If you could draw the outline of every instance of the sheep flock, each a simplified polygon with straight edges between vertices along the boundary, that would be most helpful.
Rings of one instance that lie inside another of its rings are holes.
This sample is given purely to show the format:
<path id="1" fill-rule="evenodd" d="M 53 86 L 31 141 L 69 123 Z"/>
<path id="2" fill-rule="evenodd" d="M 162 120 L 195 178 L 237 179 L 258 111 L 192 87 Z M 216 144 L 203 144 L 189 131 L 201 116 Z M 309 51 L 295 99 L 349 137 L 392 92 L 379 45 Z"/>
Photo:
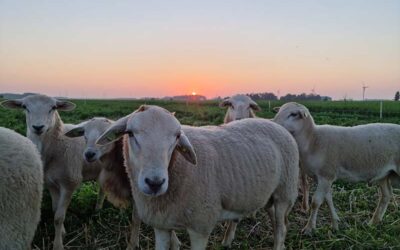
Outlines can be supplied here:
<path id="1" fill-rule="evenodd" d="M 370 218 L 363 227 L 388 223 L 400 223 L 400 218 L 385 219 L 385 215 L 396 189 L 400 188 L 400 125 L 389 123 L 374 123 L 349 127 L 316 124 L 309 109 L 302 104 L 290 102 L 276 108 L 273 120 L 256 117 L 255 112 L 261 111 L 260 106 L 247 95 L 237 95 L 222 100 L 218 105 L 226 110 L 224 124 L 197 126 L 190 126 L 176 117 L 174 111 L 157 106 L 144 104 L 115 120 L 95 116 L 76 124 L 64 123 L 58 111 L 74 112 L 76 105 L 72 102 L 38 94 L 1 102 L 1 106 L 7 109 L 19 109 L 24 113 L 26 122 L 26 137 L 0 126 L 0 249 L 41 249 L 32 243 L 40 219 L 43 191 L 50 195 L 53 215 L 52 224 L 47 226 L 53 238 L 48 248 L 56 250 L 75 248 L 64 239 L 70 229 L 63 224 L 70 219 L 69 207 L 74 195 L 84 182 L 98 182 L 98 196 L 92 214 L 112 206 L 130 212 L 130 226 L 117 239 L 125 242 L 126 249 L 147 249 L 152 248 L 141 243 L 143 227 L 153 229 L 154 235 L 148 239 L 156 249 L 215 249 L 210 243 L 215 234 L 221 234 L 221 246 L 231 248 L 235 242 L 246 240 L 236 234 L 239 229 L 249 236 L 254 233 L 255 228 L 241 229 L 242 221 L 250 219 L 262 210 L 267 212 L 261 219 L 270 224 L 270 249 L 301 248 L 305 246 L 294 247 L 286 237 L 292 225 L 294 207 L 301 207 L 304 225 L 296 229 L 302 237 L 314 237 L 326 222 L 324 215 L 318 213 L 325 202 L 330 215 L 330 232 L 335 234 L 347 226 L 340 219 L 341 212 L 335 207 L 334 186 L 336 181 L 343 183 L 364 183 L 369 186 L 376 186 L 378 191 L 373 211 L 364 211 Z M 388 246 L 383 243 L 381 248 L 400 248 L 400 238 L 398 245 Z M 182 245 L 182 236 L 191 243 Z M 360 248 L 356 240 L 353 247 Z M 120 249 L 110 245 L 107 249 Z M 242 249 L 252 249 L 241 244 Z"/>

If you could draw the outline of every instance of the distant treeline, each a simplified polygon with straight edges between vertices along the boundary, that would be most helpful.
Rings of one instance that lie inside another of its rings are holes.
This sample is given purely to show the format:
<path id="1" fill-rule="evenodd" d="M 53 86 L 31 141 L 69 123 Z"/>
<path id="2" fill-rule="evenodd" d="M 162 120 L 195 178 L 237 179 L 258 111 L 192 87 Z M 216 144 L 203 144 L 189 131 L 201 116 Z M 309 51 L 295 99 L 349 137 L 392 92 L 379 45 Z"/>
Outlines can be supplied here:
<path id="1" fill-rule="evenodd" d="M 294 94 L 288 94 L 279 98 L 279 100 L 286 101 L 302 101 L 306 100 L 315 101 L 328 101 L 332 100 L 332 98 L 327 96 L 321 96 L 318 94 L 309 94 L 303 93 L 298 95 Z M 278 100 L 278 97 L 273 93 L 265 92 L 263 93 L 254 93 L 246 94 L 250 97 L 255 101 L 260 100 Z"/>

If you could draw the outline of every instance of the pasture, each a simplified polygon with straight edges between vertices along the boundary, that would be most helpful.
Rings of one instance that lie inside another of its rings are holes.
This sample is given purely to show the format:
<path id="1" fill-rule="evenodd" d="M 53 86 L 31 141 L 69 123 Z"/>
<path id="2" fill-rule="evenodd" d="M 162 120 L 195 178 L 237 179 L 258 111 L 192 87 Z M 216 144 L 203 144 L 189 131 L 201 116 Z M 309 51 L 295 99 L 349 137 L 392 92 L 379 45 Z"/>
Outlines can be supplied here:
<path id="1" fill-rule="evenodd" d="M 378 189 L 374 186 L 369 186 L 365 183 L 355 184 L 336 182 L 334 186 L 334 200 L 340 219 L 339 231 L 335 232 L 331 230 L 329 212 L 325 203 L 321 207 L 317 223 L 317 229 L 312 236 L 301 235 L 300 231 L 306 223 L 308 215 L 301 212 L 298 202 L 290 216 L 290 224 L 286 242 L 286 249 L 400 249 L 400 190 L 394 188 L 394 196 L 381 224 L 376 226 L 371 226 L 367 224 L 375 208 L 378 197 Z M 131 210 L 118 210 L 109 203 L 105 202 L 103 210 L 96 212 L 94 208 L 97 196 L 97 187 L 96 183 L 85 183 L 74 195 L 66 217 L 65 224 L 67 232 L 64 242 L 67 249 L 125 249 L 130 220 Z M 144 103 L 155 104 L 176 112 L 176 116 L 182 124 L 187 124 L 197 126 L 222 124 L 225 111 L 218 107 L 218 103 L 213 101 L 188 104 L 180 102 L 153 100 L 155 101 L 133 100 L 72 100 L 78 107 L 72 112 L 60 112 L 62 118 L 65 123 L 76 123 L 97 116 L 103 116 L 112 119 L 117 119 L 130 113 Z M 335 102 L 303 102 L 310 110 L 317 124 L 331 124 L 347 126 L 376 122 L 387 122 L 400 124 L 400 102 L 387 101 L 383 103 L 383 119 L 379 119 L 379 102 L 333 101 Z M 250 217 L 240 222 L 235 240 L 232 245 L 232 249 L 268 249 L 272 247 L 273 241 L 271 226 L 266 211 L 258 211 L 255 217 Z M 42 207 L 42 218 L 33 243 L 37 249 L 51 249 L 54 235 L 53 215 L 49 193 L 45 191 Z M 11 128 L 25 136 L 25 117 L 22 111 L 0 109 L 0 126 Z M 140 239 L 140 249 L 154 249 L 154 238 L 152 229 L 142 224 Z M 224 227 L 221 223 L 213 232 L 208 247 L 212 249 L 222 249 L 220 243 L 223 236 Z M 278 101 L 270 102 L 258 102 L 263 110 L 256 115 L 266 118 L 273 118 L 272 107 L 279 106 L 283 103 Z M 183 244 L 184 250 L 189 248 L 189 240 L 187 235 L 183 230 L 176 232 Z"/>

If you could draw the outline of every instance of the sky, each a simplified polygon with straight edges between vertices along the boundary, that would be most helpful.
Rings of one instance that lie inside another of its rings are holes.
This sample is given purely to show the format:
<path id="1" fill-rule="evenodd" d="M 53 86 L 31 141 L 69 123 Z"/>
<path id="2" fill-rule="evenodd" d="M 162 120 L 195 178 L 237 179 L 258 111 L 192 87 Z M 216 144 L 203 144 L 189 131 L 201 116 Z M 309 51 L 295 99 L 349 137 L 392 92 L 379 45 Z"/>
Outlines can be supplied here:
<path id="1" fill-rule="evenodd" d="M 36 92 L 57 96 L 92 98 L 139 97 L 160 97 L 196 93 L 212 98 L 218 96 L 229 96 L 237 93 L 272 92 L 280 96 L 290 93 L 310 93 L 313 89 L 317 93 L 339 99 L 347 98 L 362 99 L 362 84 L 370 87 L 366 91 L 366 97 L 373 99 L 392 99 L 396 91 L 400 89 L 400 0 L 357 0 L 251 1 L 238 0 L 166 1 L 111 1 L 107 0 L 87 1 L 70 0 L 64 1 L 48 1 L 0 0 L 0 92 Z"/>

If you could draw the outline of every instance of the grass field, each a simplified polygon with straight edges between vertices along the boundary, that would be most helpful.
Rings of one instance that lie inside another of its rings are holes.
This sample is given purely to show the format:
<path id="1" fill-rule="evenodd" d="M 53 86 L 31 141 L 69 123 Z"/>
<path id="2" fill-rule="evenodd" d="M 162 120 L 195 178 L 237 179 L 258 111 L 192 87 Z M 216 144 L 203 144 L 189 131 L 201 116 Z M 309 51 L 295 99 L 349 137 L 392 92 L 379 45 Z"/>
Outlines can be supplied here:
<path id="1" fill-rule="evenodd" d="M 300 232 L 307 219 L 307 214 L 301 213 L 298 202 L 290 216 L 290 224 L 286 242 L 287 249 L 400 249 L 400 190 L 394 190 L 394 197 L 391 202 L 381 224 L 376 226 L 369 226 L 367 223 L 371 217 L 378 199 L 378 191 L 376 187 L 369 187 L 366 183 L 352 184 L 337 182 L 334 186 L 334 202 L 341 220 L 339 231 L 335 232 L 331 230 L 329 212 L 326 204 L 321 206 L 317 224 L 318 228 L 312 236 L 304 236 Z M 65 224 L 67 234 L 64 240 L 67 249 L 124 249 L 126 245 L 126 239 L 129 227 L 130 210 L 119 210 L 114 208 L 107 201 L 102 211 L 94 212 L 97 195 L 97 185 L 93 183 L 86 183 L 75 193 L 68 211 Z M 400 102 L 387 101 L 383 103 L 383 119 L 379 118 L 379 102 L 304 102 L 313 115 L 317 124 L 333 124 L 347 126 L 376 122 L 387 122 L 400 124 Z M 87 100 L 74 100 L 78 107 L 73 112 L 62 112 L 61 115 L 65 123 L 76 123 L 95 116 L 104 116 L 112 119 L 116 119 L 130 113 L 145 101 Z M 225 111 L 218 107 L 218 103 L 212 101 L 198 104 L 189 104 L 167 101 L 147 101 L 147 104 L 156 104 L 175 112 L 178 119 L 184 124 L 199 126 L 209 124 L 222 124 Z M 233 243 L 232 249 L 268 249 L 272 247 L 273 243 L 272 231 L 266 211 L 259 211 L 255 217 L 243 220 L 239 225 L 236 238 Z M 42 210 L 42 219 L 37 231 L 34 241 L 34 247 L 42 249 L 51 249 L 54 232 L 50 198 L 47 190 L 44 195 Z M 24 135 L 26 129 L 23 111 L 7 110 L 0 108 L 0 126 L 11 128 Z M 142 225 L 140 240 L 141 249 L 154 249 L 153 233 L 150 227 Z M 216 227 L 211 236 L 209 245 L 209 249 L 222 249 L 221 243 L 224 228 L 222 224 Z M 275 115 L 270 111 L 272 107 L 282 105 L 277 101 L 272 103 L 264 102 L 259 103 L 263 110 L 256 115 L 270 119 Z M 183 231 L 179 231 L 178 236 L 182 241 L 184 250 L 189 248 L 188 235 Z"/>

